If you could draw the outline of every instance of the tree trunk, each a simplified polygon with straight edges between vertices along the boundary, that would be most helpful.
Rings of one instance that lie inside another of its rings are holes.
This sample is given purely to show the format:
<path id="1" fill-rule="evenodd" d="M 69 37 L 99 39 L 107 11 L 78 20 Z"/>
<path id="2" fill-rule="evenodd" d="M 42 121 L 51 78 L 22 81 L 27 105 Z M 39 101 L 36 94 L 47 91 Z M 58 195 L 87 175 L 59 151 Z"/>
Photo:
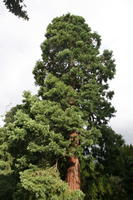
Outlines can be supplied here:
<path id="1" fill-rule="evenodd" d="M 74 156 L 71 156 L 68 160 L 69 166 L 67 170 L 67 179 L 66 177 L 69 186 L 71 190 L 79 190 L 80 188 L 80 165 L 78 157 Z M 75 132 L 74 132 L 70 134 L 70 140 L 72 141 L 71 145 L 74 147 L 78 146 L 79 144 L 78 134 Z"/>

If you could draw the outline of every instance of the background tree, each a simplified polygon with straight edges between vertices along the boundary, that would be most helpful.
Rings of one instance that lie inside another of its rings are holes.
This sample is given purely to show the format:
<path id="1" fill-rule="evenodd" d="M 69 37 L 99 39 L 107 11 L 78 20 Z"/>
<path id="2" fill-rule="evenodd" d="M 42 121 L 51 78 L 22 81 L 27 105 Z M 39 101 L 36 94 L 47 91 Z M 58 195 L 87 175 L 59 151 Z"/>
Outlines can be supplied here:
<path id="1" fill-rule="evenodd" d="M 121 166 L 121 162 L 120 160 L 122 152 L 122 147 L 123 147 L 125 143 L 121 135 L 119 135 L 113 131 L 111 127 L 105 126 L 101 126 L 100 128 L 102 136 L 103 137 L 99 138 L 99 142 L 98 146 L 92 148 L 93 154 L 93 155 L 98 161 L 98 163 L 101 163 L 104 167 L 104 171 L 105 175 L 107 173 L 111 175 L 114 175 L 123 174 L 123 172 Z"/>
<path id="2" fill-rule="evenodd" d="M 104 125 L 100 127 L 102 137 L 99 138 L 99 143 L 96 145 L 92 146 L 93 158 L 94 156 L 96 164 L 95 168 L 88 177 L 88 181 L 87 179 L 88 184 L 85 185 L 84 189 L 88 191 L 88 195 L 89 199 L 93 199 L 112 200 L 117 200 L 121 199 L 125 200 L 128 199 L 126 191 L 124 185 L 123 180 L 123 176 L 125 173 L 125 168 L 124 163 L 122 157 L 122 150 L 125 144 L 125 143 L 121 135 L 116 134 L 110 127 Z M 92 193 L 89 192 L 89 188 L 91 188 Z"/>
<path id="3" fill-rule="evenodd" d="M 6 7 L 9 11 L 15 15 L 24 19 L 27 20 L 29 19 L 27 13 L 28 12 L 24 10 L 24 7 L 26 7 L 25 3 L 24 5 L 24 0 L 3 0 L 4 3 Z"/>
<path id="4" fill-rule="evenodd" d="M 132 191 L 133 185 L 133 146 L 131 145 L 124 145 L 124 147 L 122 149 L 122 160 L 121 164 L 122 163 L 124 167 L 124 172 L 121 176 L 123 179 L 123 183 L 127 194 L 128 200 L 129 200 L 133 199 L 133 189 Z"/>
<path id="5" fill-rule="evenodd" d="M 86 181 L 84 187 L 86 195 L 85 199 L 89 199 L 116 200 L 125 200 L 132 199 L 133 195 L 132 190 L 133 164 L 132 159 L 133 161 L 133 146 L 131 145 L 126 145 L 121 135 L 116 134 L 110 127 L 105 126 L 101 126 L 100 130 L 101 130 L 102 137 L 99 138 L 99 142 L 98 144 L 93 146 L 92 149 L 93 155 L 95 159 L 96 165 L 94 170 L 90 171 L 88 178 L 84 176 Z M 86 173 L 85 170 L 84 173 Z"/>

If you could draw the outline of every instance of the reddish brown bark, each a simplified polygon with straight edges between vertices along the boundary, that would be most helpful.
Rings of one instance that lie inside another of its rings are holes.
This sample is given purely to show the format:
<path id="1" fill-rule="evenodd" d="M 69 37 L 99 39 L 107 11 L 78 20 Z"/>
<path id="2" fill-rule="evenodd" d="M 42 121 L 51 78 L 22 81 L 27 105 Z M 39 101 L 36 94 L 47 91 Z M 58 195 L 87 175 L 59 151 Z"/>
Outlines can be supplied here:
<path id="1" fill-rule="evenodd" d="M 70 166 L 67 171 L 67 181 L 70 188 L 70 189 L 75 190 L 81 189 L 80 188 L 80 168 L 79 159 L 76 157 L 70 157 L 68 161 L 70 165 Z"/>
<path id="2" fill-rule="evenodd" d="M 71 156 L 68 160 L 69 164 L 68 162 L 69 166 L 67 170 L 67 181 L 70 188 L 70 189 L 75 190 L 81 189 L 80 188 L 80 165 L 78 157 L 74 156 Z M 75 132 L 74 132 L 70 134 L 70 140 L 72 141 L 71 145 L 74 146 L 78 146 L 79 144 L 78 134 Z"/>

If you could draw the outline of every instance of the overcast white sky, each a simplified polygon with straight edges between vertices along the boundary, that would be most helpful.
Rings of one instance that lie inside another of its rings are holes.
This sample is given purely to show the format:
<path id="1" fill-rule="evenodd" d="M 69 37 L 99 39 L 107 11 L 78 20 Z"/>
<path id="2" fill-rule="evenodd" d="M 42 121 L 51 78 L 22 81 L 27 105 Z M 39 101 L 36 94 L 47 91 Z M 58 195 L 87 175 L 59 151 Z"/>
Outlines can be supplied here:
<path id="1" fill-rule="evenodd" d="M 73 14 L 83 16 L 93 31 L 97 31 L 102 37 L 102 48 L 113 50 L 116 61 L 116 68 L 117 72 L 115 78 L 110 84 L 111 88 L 116 92 L 112 102 L 116 109 L 117 110 L 116 117 L 111 120 L 110 124 L 116 132 L 122 134 L 128 144 L 133 143 L 133 77 L 133 49 L 133 1 L 131 0 L 47 0 L 24 0 L 27 7 L 28 14 L 30 18 L 28 22 L 18 18 L 7 11 L 2 1 L 0 1 L 0 95 L 1 93 L 0 102 L 0 115 L 2 115 L 13 106 L 21 102 L 23 90 L 28 90 L 35 92 L 36 90 L 32 73 L 34 67 L 36 62 L 41 56 L 40 44 L 43 42 L 46 28 L 53 18 L 69 12 Z M 0 124 L 2 124 L 1 120 Z"/>

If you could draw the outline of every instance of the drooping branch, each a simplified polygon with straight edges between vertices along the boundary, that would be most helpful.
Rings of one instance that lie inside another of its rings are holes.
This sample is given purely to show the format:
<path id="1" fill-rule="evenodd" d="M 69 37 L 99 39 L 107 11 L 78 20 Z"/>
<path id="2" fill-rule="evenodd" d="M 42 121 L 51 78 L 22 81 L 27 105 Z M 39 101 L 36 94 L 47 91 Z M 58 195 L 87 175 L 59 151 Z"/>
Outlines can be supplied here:
<path id="1" fill-rule="evenodd" d="M 4 3 L 7 9 L 12 13 L 17 16 L 22 18 L 26 20 L 29 20 L 29 18 L 27 14 L 27 11 L 24 10 L 24 6 L 25 8 L 26 6 L 23 1 L 25 0 L 16 0 L 18 1 L 14 0 L 3 0 Z"/>

